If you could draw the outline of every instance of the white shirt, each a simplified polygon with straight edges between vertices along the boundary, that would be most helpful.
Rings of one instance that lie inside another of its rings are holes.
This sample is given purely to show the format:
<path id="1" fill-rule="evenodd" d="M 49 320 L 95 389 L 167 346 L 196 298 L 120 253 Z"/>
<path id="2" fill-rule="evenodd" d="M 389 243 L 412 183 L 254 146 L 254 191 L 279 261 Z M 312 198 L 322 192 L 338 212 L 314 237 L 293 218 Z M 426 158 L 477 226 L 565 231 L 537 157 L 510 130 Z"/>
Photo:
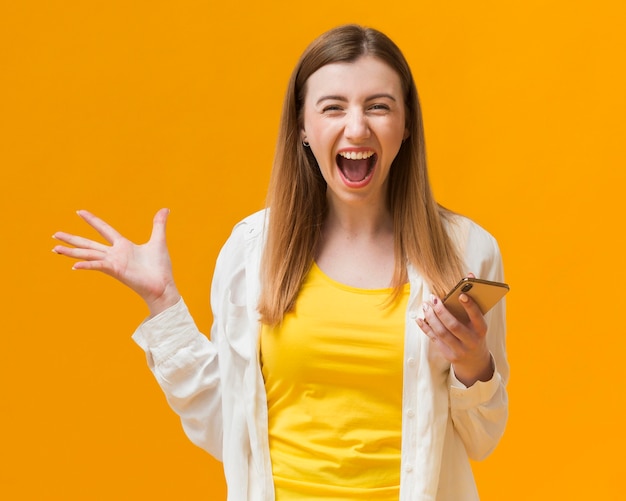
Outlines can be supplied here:
<path id="1" fill-rule="evenodd" d="M 183 301 L 143 323 L 132 337 L 146 352 L 148 363 L 173 410 L 180 416 L 184 430 L 192 442 L 222 461 L 228 488 L 228 501 L 274 501 L 274 494 L 268 439 L 266 394 L 259 362 L 259 315 L 256 308 L 260 290 L 259 267 L 263 246 L 266 211 L 260 211 L 237 224 L 218 257 L 211 292 L 211 304 L 214 318 L 210 341 L 199 332 Z M 495 373 L 490 381 L 476 383 L 468 388 L 457 380 L 450 366 L 419 328 L 415 320 L 420 314 L 422 302 L 428 299 L 431 291 L 420 275 L 409 265 L 410 295 L 406 315 L 403 387 L 403 414 L 400 501 L 473 501 L 479 499 L 468 458 L 483 459 L 496 446 L 504 430 L 508 412 L 506 385 L 508 370 L 505 348 L 505 305 L 502 301 L 485 315 L 488 326 L 488 344 L 495 363 Z M 497 243 L 491 235 L 467 218 L 457 216 L 447 229 L 464 251 L 464 262 L 467 271 L 487 280 L 503 281 L 502 263 Z"/>

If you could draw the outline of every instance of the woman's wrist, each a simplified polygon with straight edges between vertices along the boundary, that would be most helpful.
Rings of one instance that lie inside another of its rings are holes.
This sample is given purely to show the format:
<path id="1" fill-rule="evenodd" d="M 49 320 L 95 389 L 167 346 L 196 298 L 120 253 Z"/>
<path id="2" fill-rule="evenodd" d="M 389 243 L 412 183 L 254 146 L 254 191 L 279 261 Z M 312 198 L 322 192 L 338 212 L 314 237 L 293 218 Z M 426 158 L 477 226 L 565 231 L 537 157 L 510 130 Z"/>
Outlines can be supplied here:
<path id="1" fill-rule="evenodd" d="M 482 362 L 472 364 L 468 366 L 464 364 L 453 364 L 454 374 L 456 376 L 457 380 L 467 387 L 470 387 L 478 381 L 486 382 L 492 378 L 495 372 L 495 365 L 491 353 L 487 352 L 486 358 L 484 358 Z"/>
<path id="2" fill-rule="evenodd" d="M 177 303 L 181 300 L 181 296 L 175 285 L 172 284 L 166 287 L 165 291 L 159 297 L 145 301 L 150 311 L 150 317 L 154 317 Z"/>

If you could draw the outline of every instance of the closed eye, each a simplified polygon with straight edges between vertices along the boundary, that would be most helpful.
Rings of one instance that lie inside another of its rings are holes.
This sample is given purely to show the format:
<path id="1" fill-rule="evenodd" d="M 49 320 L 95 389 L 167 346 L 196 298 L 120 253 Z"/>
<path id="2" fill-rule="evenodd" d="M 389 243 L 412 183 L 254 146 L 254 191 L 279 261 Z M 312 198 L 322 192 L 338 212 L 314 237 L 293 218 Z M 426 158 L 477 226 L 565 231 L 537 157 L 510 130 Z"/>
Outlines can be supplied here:
<path id="1" fill-rule="evenodd" d="M 342 109 L 343 108 L 339 105 L 329 105 L 324 107 L 323 107 L 322 111 L 324 112 L 322 113 L 341 111 Z"/>
<path id="2" fill-rule="evenodd" d="M 375 111 L 388 111 L 390 110 L 390 106 L 381 103 L 377 103 L 370 106 L 369 109 Z"/>

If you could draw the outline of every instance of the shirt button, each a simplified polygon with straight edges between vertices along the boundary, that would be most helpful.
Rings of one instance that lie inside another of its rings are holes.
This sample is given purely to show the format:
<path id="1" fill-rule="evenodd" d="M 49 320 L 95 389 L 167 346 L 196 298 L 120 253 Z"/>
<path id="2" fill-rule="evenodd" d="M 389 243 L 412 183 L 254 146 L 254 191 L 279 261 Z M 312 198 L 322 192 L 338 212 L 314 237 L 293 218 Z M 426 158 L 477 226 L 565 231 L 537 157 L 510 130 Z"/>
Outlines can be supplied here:
<path id="1" fill-rule="evenodd" d="M 410 409 L 407 412 L 408 417 L 412 418 L 416 415 L 415 414 L 414 410 Z"/>
<path id="2" fill-rule="evenodd" d="M 412 318 L 410 319 L 414 320 L 416 319 L 418 315 L 417 312 L 413 311 L 412 310 L 409 314 L 409 318 Z"/>
<path id="3" fill-rule="evenodd" d="M 413 466 L 409 464 L 405 467 L 405 471 L 408 473 L 411 473 L 413 470 Z"/>
<path id="4" fill-rule="evenodd" d="M 416 363 L 416 362 L 415 358 L 412 358 L 412 357 L 407 360 L 409 366 L 414 367 L 415 367 Z"/>

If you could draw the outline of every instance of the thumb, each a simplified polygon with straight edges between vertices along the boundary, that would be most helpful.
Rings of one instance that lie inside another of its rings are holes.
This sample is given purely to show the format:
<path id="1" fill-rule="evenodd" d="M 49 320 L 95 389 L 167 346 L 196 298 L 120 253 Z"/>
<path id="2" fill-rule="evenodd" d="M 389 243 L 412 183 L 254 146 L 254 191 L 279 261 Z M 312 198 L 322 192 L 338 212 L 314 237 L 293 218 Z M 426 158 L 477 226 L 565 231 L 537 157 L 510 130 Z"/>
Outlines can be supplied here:
<path id="1" fill-rule="evenodd" d="M 149 241 L 156 241 L 161 243 L 165 243 L 166 239 L 166 225 L 170 210 L 166 208 L 161 208 L 155 215 L 153 219 L 153 224 L 151 236 Z"/>
<path id="2" fill-rule="evenodd" d="M 476 302 L 466 294 L 463 293 L 459 295 L 459 301 L 462 305 L 466 312 L 471 324 L 475 326 L 477 330 L 482 331 L 486 331 L 486 324 L 483 313 L 481 312 L 480 308 Z"/>

